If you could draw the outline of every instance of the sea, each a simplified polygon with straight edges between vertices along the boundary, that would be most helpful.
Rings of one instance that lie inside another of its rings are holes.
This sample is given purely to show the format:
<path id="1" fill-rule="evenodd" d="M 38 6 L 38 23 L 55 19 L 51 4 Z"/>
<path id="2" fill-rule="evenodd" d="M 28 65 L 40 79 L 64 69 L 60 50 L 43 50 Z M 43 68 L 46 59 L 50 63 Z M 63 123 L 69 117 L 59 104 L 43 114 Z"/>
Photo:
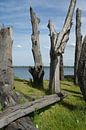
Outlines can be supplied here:
<path id="1" fill-rule="evenodd" d="M 24 67 L 16 66 L 18 67 L 13 67 L 14 73 L 14 75 L 15 77 L 27 80 L 32 79 L 32 77 L 29 71 L 28 70 L 29 67 Z M 64 68 L 64 73 L 65 77 L 66 75 L 70 75 L 68 76 L 74 75 L 74 67 L 66 66 Z M 49 73 L 50 67 L 46 66 L 48 67 L 44 67 L 44 72 L 45 72 L 44 76 L 44 80 L 49 80 Z"/>

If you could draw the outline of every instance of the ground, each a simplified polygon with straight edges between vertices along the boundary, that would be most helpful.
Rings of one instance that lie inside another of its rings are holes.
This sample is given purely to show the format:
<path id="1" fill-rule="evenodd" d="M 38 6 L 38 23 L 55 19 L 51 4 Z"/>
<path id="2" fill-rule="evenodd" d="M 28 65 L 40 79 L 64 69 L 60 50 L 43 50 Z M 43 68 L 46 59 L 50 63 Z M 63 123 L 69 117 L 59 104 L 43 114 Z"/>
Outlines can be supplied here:
<path id="1" fill-rule="evenodd" d="M 35 112 L 31 114 L 30 115 L 34 123 L 39 129 L 40 130 L 86 130 L 86 103 L 84 101 L 80 91 L 79 86 L 75 86 L 72 80 L 66 79 L 63 81 L 61 81 L 61 87 L 63 92 L 64 90 L 67 94 L 67 97 L 64 98 L 64 100 L 58 103 L 52 105 L 46 108 Z M 47 94 L 48 94 L 48 81 L 44 81 L 44 89 L 34 88 L 32 86 L 30 81 L 23 80 L 17 79 L 15 79 L 14 86 L 16 92 L 21 92 L 19 93 L 24 94 L 24 97 L 21 98 L 21 103 L 23 103 L 29 100 L 26 100 L 27 96 L 30 101 L 30 99 L 33 100 L 39 98 Z M 30 98 L 31 97 L 33 98 Z"/>

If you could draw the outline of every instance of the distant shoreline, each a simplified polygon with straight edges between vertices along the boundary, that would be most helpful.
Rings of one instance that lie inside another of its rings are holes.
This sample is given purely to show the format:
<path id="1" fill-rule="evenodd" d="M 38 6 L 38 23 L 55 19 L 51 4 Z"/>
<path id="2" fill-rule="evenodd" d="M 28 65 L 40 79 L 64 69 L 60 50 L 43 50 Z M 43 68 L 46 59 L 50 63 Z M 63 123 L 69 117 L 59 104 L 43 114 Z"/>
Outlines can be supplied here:
<path id="1" fill-rule="evenodd" d="M 35 66 L 13 66 L 13 68 L 26 68 L 33 67 Z M 74 68 L 74 66 L 64 66 L 64 68 Z M 49 68 L 51 66 L 44 66 L 45 68 Z"/>

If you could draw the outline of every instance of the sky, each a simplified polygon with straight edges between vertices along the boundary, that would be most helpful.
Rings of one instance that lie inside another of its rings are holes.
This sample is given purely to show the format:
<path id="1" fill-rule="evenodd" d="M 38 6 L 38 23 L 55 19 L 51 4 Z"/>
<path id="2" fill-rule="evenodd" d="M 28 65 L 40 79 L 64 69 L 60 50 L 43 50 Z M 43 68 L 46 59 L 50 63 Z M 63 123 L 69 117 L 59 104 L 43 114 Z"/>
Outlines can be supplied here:
<path id="1" fill-rule="evenodd" d="M 50 57 L 49 53 L 50 49 L 50 44 L 49 31 L 47 27 L 48 22 L 49 18 L 54 24 L 57 31 L 58 32 L 60 32 L 64 23 L 67 12 L 69 6 L 70 0 L 0 0 L 0 26 L 4 25 L 5 26 L 11 26 L 13 30 L 13 55 L 13 65 L 18 66 L 25 66 L 34 65 L 34 62 L 32 52 L 32 46 L 31 37 L 32 29 L 29 9 L 31 5 L 34 11 L 35 11 L 37 15 L 40 19 L 39 29 L 40 31 L 40 47 L 42 55 L 43 63 L 45 66 L 49 66 L 50 62 Z M 73 66 L 74 64 L 74 60 L 75 42 L 75 16 L 76 11 L 75 10 L 73 20 L 73 24 L 70 35 L 69 40 L 66 47 L 64 55 L 64 65 L 67 66 Z M 77 7 L 80 8 L 82 11 L 82 16 L 81 20 L 82 24 L 82 35 L 84 36 L 86 33 L 86 0 L 77 0 L 76 9 Z"/>

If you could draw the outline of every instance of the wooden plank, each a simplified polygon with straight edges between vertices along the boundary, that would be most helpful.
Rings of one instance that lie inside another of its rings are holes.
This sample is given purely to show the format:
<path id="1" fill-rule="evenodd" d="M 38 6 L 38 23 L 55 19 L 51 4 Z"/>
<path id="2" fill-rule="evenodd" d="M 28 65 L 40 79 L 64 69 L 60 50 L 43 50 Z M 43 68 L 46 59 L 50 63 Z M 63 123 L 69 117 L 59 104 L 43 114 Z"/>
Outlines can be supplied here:
<path id="1" fill-rule="evenodd" d="M 45 96 L 40 99 L 38 99 L 29 103 L 25 103 L 24 105 L 18 105 L 11 107 L 8 108 L 0 114 L 0 128 L 2 128 L 6 126 L 12 122 L 18 119 L 31 113 L 37 110 L 45 107 L 52 104 L 57 102 L 61 100 L 61 98 L 62 100 L 64 96 L 62 97 L 60 97 L 56 94 L 53 95 Z"/>

